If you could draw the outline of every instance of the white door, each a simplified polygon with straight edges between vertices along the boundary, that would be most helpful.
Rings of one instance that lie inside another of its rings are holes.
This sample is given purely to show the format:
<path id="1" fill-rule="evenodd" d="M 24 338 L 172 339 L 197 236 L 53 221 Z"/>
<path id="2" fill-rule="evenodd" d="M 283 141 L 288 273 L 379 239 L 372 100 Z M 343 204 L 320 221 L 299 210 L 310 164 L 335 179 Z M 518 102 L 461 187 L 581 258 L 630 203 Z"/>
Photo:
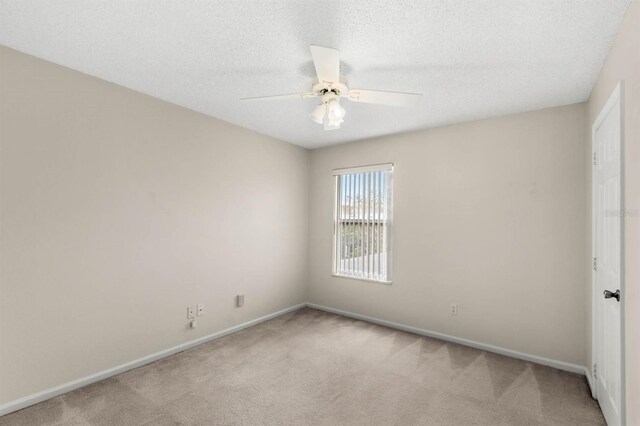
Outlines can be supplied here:
<path id="1" fill-rule="evenodd" d="M 594 325 L 594 377 L 596 384 L 596 394 L 606 420 L 609 426 L 621 425 L 622 419 L 622 354 L 620 294 L 622 290 L 621 228 L 623 217 L 623 205 L 621 197 L 621 108 L 620 87 L 618 86 L 593 125 L 593 148 L 594 152 L 593 183 L 593 245 L 594 267 L 593 277 Z"/>

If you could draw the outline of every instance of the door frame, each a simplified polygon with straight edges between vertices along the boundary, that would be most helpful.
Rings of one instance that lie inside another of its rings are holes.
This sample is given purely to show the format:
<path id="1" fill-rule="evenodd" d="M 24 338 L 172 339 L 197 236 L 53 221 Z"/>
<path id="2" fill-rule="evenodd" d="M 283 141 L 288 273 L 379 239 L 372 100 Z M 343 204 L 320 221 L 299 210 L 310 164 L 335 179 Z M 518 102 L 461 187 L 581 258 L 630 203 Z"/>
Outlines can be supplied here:
<path id="1" fill-rule="evenodd" d="M 625 185 L 624 118 L 625 114 L 624 107 L 624 81 L 619 81 L 605 104 L 599 113 L 592 126 L 591 139 L 591 205 L 591 231 L 592 235 L 591 248 L 591 260 L 595 257 L 596 242 L 595 221 L 596 204 L 595 189 L 595 174 L 593 170 L 593 159 L 596 152 L 596 146 L 595 141 L 596 131 L 602 123 L 609 112 L 619 102 L 620 124 L 619 140 L 620 146 L 620 256 L 620 290 L 621 294 L 620 307 L 620 381 L 621 387 L 620 406 L 621 425 L 625 424 L 626 417 L 625 366 L 625 257 L 625 240 L 624 236 L 626 212 L 625 207 Z M 596 289 L 596 272 L 592 266 L 591 271 L 591 294 L 592 304 L 591 308 L 592 318 L 591 330 L 592 342 L 592 364 L 589 368 L 592 384 L 591 390 L 593 398 L 597 399 L 598 380 L 597 371 L 594 375 L 594 366 L 597 362 L 596 303 L 596 298 L 600 296 Z"/>

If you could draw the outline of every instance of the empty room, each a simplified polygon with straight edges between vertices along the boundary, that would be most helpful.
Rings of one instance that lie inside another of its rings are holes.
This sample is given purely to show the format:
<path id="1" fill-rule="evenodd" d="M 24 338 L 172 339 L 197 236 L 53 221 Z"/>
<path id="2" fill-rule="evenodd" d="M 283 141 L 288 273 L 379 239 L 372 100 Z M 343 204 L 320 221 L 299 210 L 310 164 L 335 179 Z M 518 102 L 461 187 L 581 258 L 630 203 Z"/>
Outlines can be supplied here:
<path id="1" fill-rule="evenodd" d="M 640 0 L 443 1 L 166 0 L 0 0 L 0 426 L 38 425 L 640 425 Z"/>

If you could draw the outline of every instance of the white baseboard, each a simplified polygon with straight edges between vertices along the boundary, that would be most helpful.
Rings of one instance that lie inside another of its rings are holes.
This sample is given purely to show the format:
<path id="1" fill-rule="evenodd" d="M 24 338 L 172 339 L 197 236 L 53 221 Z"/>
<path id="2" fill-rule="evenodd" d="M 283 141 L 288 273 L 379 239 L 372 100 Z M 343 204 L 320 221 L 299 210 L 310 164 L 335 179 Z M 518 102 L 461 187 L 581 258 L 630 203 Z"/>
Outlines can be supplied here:
<path id="1" fill-rule="evenodd" d="M 16 411 L 82 387 L 105 379 L 153 362 L 174 354 L 242 330 L 260 323 L 299 309 L 306 306 L 305 302 L 285 309 L 223 330 L 167 349 L 152 354 L 132 361 L 55 387 L 0 405 L 0 416 Z"/>
<path id="2" fill-rule="evenodd" d="M 593 399 L 597 399 L 596 388 L 596 384 L 590 371 L 587 367 L 584 367 L 584 373 L 586 377 L 590 390 Z"/>
<path id="3" fill-rule="evenodd" d="M 385 326 L 396 329 L 421 335 L 435 338 L 503 355 L 539 364 L 582 375 L 586 375 L 586 368 L 580 365 L 569 363 L 548 358 L 516 351 L 492 345 L 424 329 L 367 316 L 311 303 L 306 306 L 324 311 Z"/>
<path id="4" fill-rule="evenodd" d="M 420 328 L 345 311 L 311 303 L 303 303 L 229 328 L 155 353 L 132 361 L 67 383 L 0 405 L 0 416 L 16 411 L 82 387 L 150 363 L 174 354 L 242 330 L 252 326 L 307 306 L 319 310 L 369 322 L 408 332 L 452 342 L 503 355 L 579 374 L 586 375 L 593 396 L 595 397 L 594 383 L 589 371 L 586 367 L 535 355 L 528 354 L 492 345 L 474 341 Z"/>

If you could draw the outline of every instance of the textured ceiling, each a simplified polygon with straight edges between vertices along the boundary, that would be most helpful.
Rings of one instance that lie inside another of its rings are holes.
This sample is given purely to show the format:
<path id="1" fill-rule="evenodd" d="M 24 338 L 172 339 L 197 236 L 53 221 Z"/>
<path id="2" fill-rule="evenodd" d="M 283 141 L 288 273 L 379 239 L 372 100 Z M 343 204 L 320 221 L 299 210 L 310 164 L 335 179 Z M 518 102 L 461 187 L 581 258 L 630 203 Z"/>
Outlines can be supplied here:
<path id="1" fill-rule="evenodd" d="M 351 0 L 347 1 L 186 1 L 66 1 L 0 0 L 0 44 L 295 144 L 309 148 L 583 101 L 587 99 L 628 5 L 630 0 L 376 1 Z M 318 101 L 311 99 L 256 103 L 240 102 L 243 97 L 290 93 L 309 90 L 315 76 L 308 45 L 314 44 L 340 49 L 342 74 L 352 88 L 415 92 L 425 95 L 419 108 L 407 109 L 342 101 L 348 113 L 340 130 L 326 132 L 306 117 Z"/>

